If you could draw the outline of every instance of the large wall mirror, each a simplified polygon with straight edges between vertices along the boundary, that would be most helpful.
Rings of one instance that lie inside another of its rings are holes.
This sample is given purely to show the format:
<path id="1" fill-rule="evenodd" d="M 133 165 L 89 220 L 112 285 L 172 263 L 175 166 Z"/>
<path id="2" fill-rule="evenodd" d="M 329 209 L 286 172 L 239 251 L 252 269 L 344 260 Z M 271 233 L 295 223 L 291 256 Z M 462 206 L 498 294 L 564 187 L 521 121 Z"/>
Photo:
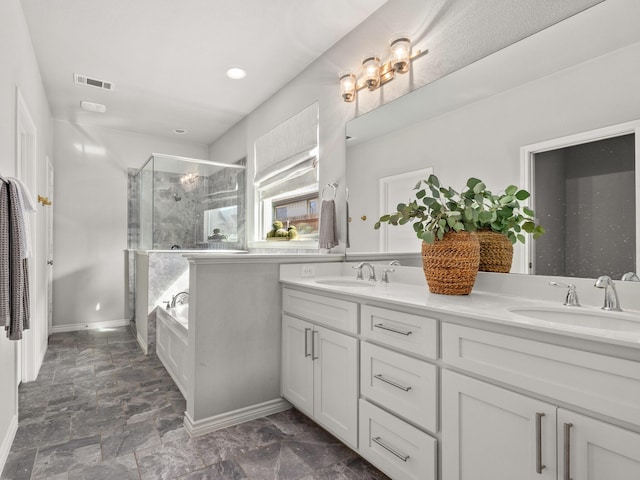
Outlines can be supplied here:
<path id="1" fill-rule="evenodd" d="M 432 170 L 444 184 L 461 189 L 470 176 L 481 178 L 493 192 L 512 184 L 533 188 L 523 170 L 521 148 L 640 119 L 640 63 L 640 31 L 630 18 L 629 11 L 638 8 L 629 2 L 604 2 L 349 122 L 346 129 L 347 143 L 346 180 L 350 192 L 349 209 L 352 220 L 349 224 L 350 246 L 346 253 L 376 252 L 385 251 L 379 233 L 372 226 L 382 213 L 381 208 L 381 179 L 398 178 L 420 170 Z M 527 248 L 517 247 L 515 253 L 512 272 L 593 277 L 595 273 L 617 275 L 624 266 L 617 266 L 609 272 L 606 265 L 599 265 L 589 270 L 542 271 L 542 262 L 534 269 L 530 269 L 531 258 Z M 626 209 L 625 217 L 638 237 L 638 200 L 636 196 L 640 183 L 636 167 L 634 173 L 617 173 L 625 177 L 634 210 Z M 638 269 L 638 241 L 634 237 L 633 260 L 628 256 L 617 264 L 627 265 L 630 271 Z M 407 185 L 406 200 L 413 196 L 411 181 Z M 599 255 L 615 256 L 618 248 Z M 419 253 L 420 243 L 416 238 L 414 251 Z M 637 155 L 637 134 L 633 141 Z M 533 195 L 545 195 L 543 189 Z"/>

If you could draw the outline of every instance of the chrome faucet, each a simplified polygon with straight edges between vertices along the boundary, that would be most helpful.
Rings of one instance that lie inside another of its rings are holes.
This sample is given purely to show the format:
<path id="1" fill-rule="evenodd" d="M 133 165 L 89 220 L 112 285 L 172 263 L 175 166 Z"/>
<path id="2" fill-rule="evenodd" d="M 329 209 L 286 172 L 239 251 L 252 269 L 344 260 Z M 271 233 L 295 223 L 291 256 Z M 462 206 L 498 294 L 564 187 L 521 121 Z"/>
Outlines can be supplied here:
<path id="1" fill-rule="evenodd" d="M 357 269 L 357 273 L 356 278 L 358 280 L 363 280 L 363 276 L 362 269 L 366 265 L 369 269 L 370 274 L 369 275 L 369 281 L 375 281 L 377 280 L 374 267 L 369 263 L 367 262 L 360 262 L 360 263 L 352 267 L 353 269 Z"/>
<path id="2" fill-rule="evenodd" d="M 627 272 L 621 277 L 621 281 L 623 281 L 640 282 L 640 277 L 634 272 Z"/>
<path id="3" fill-rule="evenodd" d="M 388 265 L 391 266 L 401 266 L 401 265 L 400 261 L 396 260 L 391 260 L 393 261 L 390 261 Z"/>
<path id="4" fill-rule="evenodd" d="M 566 287 L 568 288 L 564 304 L 566 306 L 580 306 L 580 305 L 575 284 L 570 284 L 558 282 L 551 281 L 549 284 L 556 287 Z"/>
<path id="5" fill-rule="evenodd" d="M 384 268 L 382 274 L 381 283 L 386 284 L 390 283 L 389 282 L 388 273 L 396 272 L 395 271 L 395 269 L 391 268 Z"/>
<path id="6" fill-rule="evenodd" d="M 595 282 L 594 286 L 598 288 L 604 288 L 605 290 L 604 304 L 602 308 L 603 310 L 616 311 L 623 311 L 620 307 L 619 300 L 615 287 L 614 283 L 609 276 L 600 276 Z"/>
<path id="7" fill-rule="evenodd" d="M 188 297 L 189 293 L 185 291 L 177 293 L 174 297 L 173 295 L 171 302 L 171 307 L 175 307 L 177 303 L 180 304 L 184 304 L 184 297 Z M 181 297 L 182 295 L 182 297 L 178 303 L 179 296 L 180 297 Z"/>

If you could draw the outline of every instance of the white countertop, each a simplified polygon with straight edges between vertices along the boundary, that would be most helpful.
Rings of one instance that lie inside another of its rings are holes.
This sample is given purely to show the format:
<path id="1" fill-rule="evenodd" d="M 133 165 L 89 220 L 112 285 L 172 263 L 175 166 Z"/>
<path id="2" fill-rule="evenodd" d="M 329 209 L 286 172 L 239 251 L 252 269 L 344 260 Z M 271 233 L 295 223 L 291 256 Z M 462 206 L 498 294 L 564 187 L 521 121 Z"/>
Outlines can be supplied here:
<path id="1" fill-rule="evenodd" d="M 307 288 L 330 294 L 348 295 L 356 301 L 365 302 L 372 300 L 398 306 L 422 310 L 426 313 L 452 315 L 491 323 L 524 328 L 531 330 L 640 349 L 640 315 L 637 311 L 614 312 L 604 312 L 599 308 L 590 306 L 574 307 L 564 307 L 562 301 L 552 302 L 531 299 L 510 295 L 474 291 L 469 295 L 460 296 L 438 295 L 429 292 L 421 268 L 403 267 L 402 278 L 397 277 L 388 284 L 382 284 L 378 281 L 372 286 L 327 285 L 318 283 L 319 280 L 355 279 L 350 269 L 352 265 L 342 263 L 342 271 L 336 270 L 336 266 L 316 266 L 315 276 L 303 277 L 296 273 L 300 271 L 295 265 L 282 266 L 280 282 L 286 285 Z M 511 312 L 511 308 L 548 308 L 556 310 L 564 310 L 569 309 L 571 313 L 601 314 L 638 323 L 638 329 L 634 331 L 619 331 L 560 323 L 532 318 Z M 367 272 L 365 268 L 364 274 L 366 283 Z"/>

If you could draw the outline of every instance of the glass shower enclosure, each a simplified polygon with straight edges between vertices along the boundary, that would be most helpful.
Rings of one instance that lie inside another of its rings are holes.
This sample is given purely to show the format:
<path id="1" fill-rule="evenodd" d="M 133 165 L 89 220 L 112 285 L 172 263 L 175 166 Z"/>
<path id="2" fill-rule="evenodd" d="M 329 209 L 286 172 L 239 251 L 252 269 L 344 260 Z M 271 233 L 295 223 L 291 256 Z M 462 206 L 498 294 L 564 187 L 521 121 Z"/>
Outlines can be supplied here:
<path id="1" fill-rule="evenodd" d="M 232 164 L 153 153 L 142 167 L 130 176 L 129 233 L 129 248 L 140 250 L 166 250 L 175 249 L 202 250 L 244 250 L 246 246 L 245 224 L 246 210 L 246 171 L 245 158 Z"/>

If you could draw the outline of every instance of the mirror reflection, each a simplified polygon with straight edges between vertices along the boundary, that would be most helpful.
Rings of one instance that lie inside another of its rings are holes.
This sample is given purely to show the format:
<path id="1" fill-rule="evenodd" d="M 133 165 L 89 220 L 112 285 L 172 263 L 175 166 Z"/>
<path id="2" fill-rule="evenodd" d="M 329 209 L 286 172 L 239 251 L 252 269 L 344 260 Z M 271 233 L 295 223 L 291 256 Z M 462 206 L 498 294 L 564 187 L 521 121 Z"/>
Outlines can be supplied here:
<path id="1" fill-rule="evenodd" d="M 468 177 L 481 178 L 493 192 L 512 184 L 531 190 L 521 162 L 521 151 L 524 146 L 599 129 L 639 118 L 640 91 L 635 87 L 640 80 L 640 33 L 613 17 L 600 19 L 602 31 L 596 43 L 593 38 L 594 25 L 579 15 L 569 19 L 353 120 L 347 124 L 346 182 L 350 192 L 349 253 L 385 251 L 384 241 L 372 226 L 383 212 L 381 180 L 421 169 L 431 169 L 446 185 L 461 188 Z M 587 166 L 573 167 L 575 178 L 566 178 L 568 193 L 577 210 L 598 233 L 598 244 L 591 243 L 578 247 L 572 244 L 557 252 L 557 247 L 529 241 L 534 249 L 552 251 L 566 259 L 574 256 L 573 266 L 557 268 L 562 263 L 558 258 L 534 260 L 535 252 L 516 246 L 511 272 L 569 276 L 594 277 L 607 274 L 618 279 L 627 271 L 637 271 L 638 251 L 637 199 L 638 171 L 628 166 L 612 167 L 609 154 L 590 162 L 594 175 L 587 176 Z M 573 227 L 574 213 L 563 219 L 544 211 L 535 213 L 545 229 L 549 214 L 572 230 L 571 236 L 576 240 L 587 236 L 580 226 Z M 599 185 L 592 186 L 591 197 L 600 196 L 587 203 L 577 192 L 594 181 L 598 178 Z M 542 201 L 535 209 L 541 208 L 548 192 L 538 181 L 540 191 L 533 196 Z M 606 223 L 594 223 L 595 210 L 605 211 Z M 562 56 L 540 55 L 554 46 L 562 52 Z M 585 48 L 598 49 L 598 56 L 591 58 L 585 55 Z M 621 195 L 616 198 L 604 199 L 614 189 Z M 407 187 L 406 200 L 411 197 L 414 184 Z M 556 207 L 563 205 L 556 198 L 549 201 Z M 627 140 L 626 150 L 638 140 Z M 614 204 L 622 211 L 613 214 Z M 607 144 L 595 148 L 608 149 Z"/>

